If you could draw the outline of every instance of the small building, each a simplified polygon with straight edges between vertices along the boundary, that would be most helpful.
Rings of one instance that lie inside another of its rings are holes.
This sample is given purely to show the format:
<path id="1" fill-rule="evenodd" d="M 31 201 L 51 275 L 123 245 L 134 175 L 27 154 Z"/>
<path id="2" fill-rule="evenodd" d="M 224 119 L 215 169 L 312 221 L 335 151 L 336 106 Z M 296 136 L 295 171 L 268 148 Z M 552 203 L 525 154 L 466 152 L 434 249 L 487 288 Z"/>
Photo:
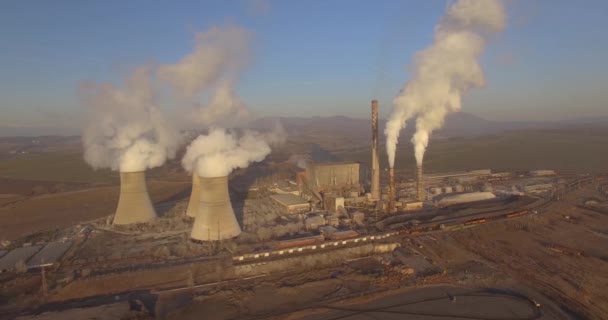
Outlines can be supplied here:
<path id="1" fill-rule="evenodd" d="M 314 230 L 318 229 L 326 224 L 325 218 L 323 216 L 319 215 L 320 216 L 315 216 L 309 217 L 305 219 L 305 226 L 307 230 Z"/>
<path id="2" fill-rule="evenodd" d="M 309 202 L 301 197 L 291 194 L 277 194 L 269 196 L 277 203 L 282 207 L 289 212 L 301 212 L 310 210 L 310 206 Z"/>
<path id="3" fill-rule="evenodd" d="M 402 205 L 402 210 L 406 211 L 421 210 L 423 207 L 423 202 L 419 201 L 410 201 L 408 202 L 403 202 Z"/>
<path id="4" fill-rule="evenodd" d="M 351 213 L 351 217 L 353 222 L 358 225 L 360 226 L 364 225 L 365 218 L 365 214 L 364 213 L 359 211 L 354 211 L 356 212 Z"/>
<path id="5" fill-rule="evenodd" d="M 344 208 L 345 204 L 345 199 L 342 197 L 337 196 L 332 194 L 326 194 L 324 197 L 324 202 L 325 208 L 328 212 L 337 213 L 340 207 Z"/>
<path id="6" fill-rule="evenodd" d="M 331 215 L 326 216 L 325 219 L 326 224 L 336 227 L 339 226 L 340 222 L 339 216 L 335 214 L 331 214 Z"/>
<path id="7" fill-rule="evenodd" d="M 534 171 L 530 171 L 530 175 L 533 176 L 537 177 L 546 176 L 552 176 L 556 175 L 556 172 L 553 170 L 532 170 Z"/>
<path id="8" fill-rule="evenodd" d="M 528 185 L 524 187 L 523 186 L 523 191 L 527 193 L 531 193 L 544 192 L 549 191 L 553 189 L 553 184 L 536 184 L 534 185 Z"/>

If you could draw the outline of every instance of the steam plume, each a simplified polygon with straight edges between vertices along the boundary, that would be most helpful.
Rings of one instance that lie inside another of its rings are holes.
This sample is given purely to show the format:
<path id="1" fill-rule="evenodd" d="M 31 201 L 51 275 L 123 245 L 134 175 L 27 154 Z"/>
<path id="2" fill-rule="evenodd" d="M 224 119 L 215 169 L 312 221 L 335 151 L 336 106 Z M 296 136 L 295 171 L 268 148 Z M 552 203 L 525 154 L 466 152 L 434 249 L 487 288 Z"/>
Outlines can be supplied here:
<path id="1" fill-rule="evenodd" d="M 395 153 L 400 131 L 412 117 L 416 116 L 416 132 L 411 140 L 414 145 L 417 164 L 421 165 L 431 132 L 441 127 L 447 114 L 461 109 L 461 100 L 471 87 L 480 87 L 484 85 L 483 71 L 478 61 L 489 36 L 504 29 L 505 21 L 505 13 L 501 2 L 497 0 L 459 0 L 451 5 L 445 15 L 435 28 L 434 41 L 431 46 L 417 53 L 415 57 L 412 77 L 393 102 L 394 107 L 386 126 L 387 150 L 390 167 L 394 167 Z"/>
<path id="2" fill-rule="evenodd" d="M 214 27 L 207 31 L 197 33 L 193 50 L 178 63 L 159 66 L 158 72 L 159 78 L 173 89 L 174 98 L 180 106 L 189 106 L 191 111 L 186 113 L 187 121 L 197 126 L 232 125 L 248 118 L 249 112 L 234 92 L 234 82 L 247 64 L 250 56 L 249 46 L 251 35 L 248 31 L 237 26 L 226 26 L 224 27 Z"/>
<path id="3" fill-rule="evenodd" d="M 135 70 L 122 88 L 107 84 L 86 84 L 80 87 L 81 97 L 84 103 L 91 108 L 91 118 L 82 135 L 85 161 L 94 168 L 108 168 L 125 172 L 135 172 L 160 166 L 169 158 L 174 158 L 180 135 L 163 118 L 151 80 L 151 70 L 143 67 Z"/>
<path id="4" fill-rule="evenodd" d="M 201 135 L 197 138 L 188 146 L 186 154 L 182 160 L 182 164 L 187 171 L 196 173 L 202 177 L 220 177 L 229 175 L 231 171 L 237 168 L 246 168 L 250 163 L 262 161 L 271 151 L 271 146 L 282 143 L 285 135 L 281 126 L 274 129 L 271 133 L 263 133 L 247 130 L 240 135 L 233 131 L 229 131 L 219 128 L 213 129 L 206 135 Z"/>

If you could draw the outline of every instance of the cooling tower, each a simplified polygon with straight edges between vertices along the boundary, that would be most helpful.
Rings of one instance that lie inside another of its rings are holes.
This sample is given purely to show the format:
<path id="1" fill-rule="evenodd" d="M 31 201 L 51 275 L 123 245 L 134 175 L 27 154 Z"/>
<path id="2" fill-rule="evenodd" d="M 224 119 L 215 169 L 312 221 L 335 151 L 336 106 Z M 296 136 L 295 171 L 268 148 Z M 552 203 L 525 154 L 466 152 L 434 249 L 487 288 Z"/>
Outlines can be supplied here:
<path id="1" fill-rule="evenodd" d="M 147 191 L 145 180 L 145 172 L 120 172 L 121 183 L 119 200 L 113 222 L 113 224 L 122 225 L 146 222 L 156 218 L 156 214 Z"/>
<path id="2" fill-rule="evenodd" d="M 395 187 L 395 177 L 394 168 L 389 168 L 389 201 L 388 212 L 391 213 L 395 211 L 395 192 L 396 194 Z"/>
<path id="3" fill-rule="evenodd" d="M 417 200 L 420 201 L 424 201 L 425 196 L 424 191 L 423 175 L 422 170 L 422 166 L 418 164 L 417 169 L 416 177 L 417 181 Z"/>
<path id="4" fill-rule="evenodd" d="M 198 175 L 195 173 L 193 173 L 192 178 L 192 188 L 190 197 L 186 213 L 187 216 L 195 218 L 197 214 L 199 205 L 200 197 L 200 181 Z"/>
<path id="5" fill-rule="evenodd" d="M 228 176 L 212 178 L 200 177 L 199 183 L 200 192 L 198 210 L 191 233 L 191 238 L 196 240 L 207 241 L 230 239 L 237 236 L 242 232 L 235 216 L 230 200 L 228 188 Z"/>
<path id="6" fill-rule="evenodd" d="M 371 174 L 371 194 L 372 200 L 376 200 L 380 199 L 381 195 L 380 188 L 380 170 L 379 166 L 378 143 L 378 101 L 373 99 L 371 103 L 372 119 L 372 151 Z"/>

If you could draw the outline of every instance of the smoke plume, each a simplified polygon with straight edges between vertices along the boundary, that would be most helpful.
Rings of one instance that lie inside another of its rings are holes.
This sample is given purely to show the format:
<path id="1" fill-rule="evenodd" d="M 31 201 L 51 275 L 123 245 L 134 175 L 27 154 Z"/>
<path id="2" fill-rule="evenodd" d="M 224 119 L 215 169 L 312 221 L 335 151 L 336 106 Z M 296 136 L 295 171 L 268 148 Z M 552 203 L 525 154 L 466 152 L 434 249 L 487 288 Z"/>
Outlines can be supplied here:
<path id="1" fill-rule="evenodd" d="M 108 84 L 98 84 L 92 83 L 82 85 L 80 89 L 81 98 L 84 104 L 91 108 L 91 118 L 82 135 L 85 161 L 94 168 L 108 168 L 125 172 L 135 172 L 160 166 L 168 159 L 174 157 L 179 140 L 179 134 L 164 119 L 161 113 L 156 92 L 152 84 L 150 69 L 142 67 L 134 71 L 130 78 L 125 81 L 124 87 L 118 87 Z"/>
<path id="2" fill-rule="evenodd" d="M 194 49 L 179 62 L 160 66 L 158 72 L 159 79 L 170 86 L 175 100 L 179 107 L 185 107 L 190 109 L 184 113 L 186 123 L 200 127 L 216 126 L 220 124 L 224 126 L 230 126 L 248 119 L 250 113 L 235 93 L 234 86 L 236 80 L 249 61 L 250 53 L 249 46 L 251 35 L 248 31 L 237 26 L 227 26 L 223 27 L 214 27 L 207 31 L 196 33 Z"/>
<path id="3" fill-rule="evenodd" d="M 488 37 L 504 28 L 506 18 L 502 4 L 499 0 L 459 0 L 451 5 L 446 13 L 435 28 L 433 45 L 415 54 L 412 77 L 393 102 L 394 107 L 387 123 L 385 131 L 387 142 L 387 150 L 390 167 L 394 167 L 395 153 L 400 131 L 405 127 L 407 120 L 416 117 L 416 132 L 411 140 L 414 145 L 417 164 L 421 165 L 431 132 L 441 127 L 447 114 L 461 109 L 461 100 L 470 88 L 484 86 L 483 70 L 478 61 Z"/>
<path id="4" fill-rule="evenodd" d="M 271 146 L 277 145 L 283 142 L 285 134 L 282 127 L 277 127 L 274 131 L 267 133 L 261 133 L 249 130 L 245 130 L 241 135 L 236 132 L 218 128 L 213 129 L 206 135 L 201 135 L 192 142 L 188 147 L 182 162 L 183 167 L 189 172 L 196 173 L 202 177 L 219 177 L 229 175 L 234 169 L 247 167 L 250 163 L 262 161 L 271 151 Z"/>

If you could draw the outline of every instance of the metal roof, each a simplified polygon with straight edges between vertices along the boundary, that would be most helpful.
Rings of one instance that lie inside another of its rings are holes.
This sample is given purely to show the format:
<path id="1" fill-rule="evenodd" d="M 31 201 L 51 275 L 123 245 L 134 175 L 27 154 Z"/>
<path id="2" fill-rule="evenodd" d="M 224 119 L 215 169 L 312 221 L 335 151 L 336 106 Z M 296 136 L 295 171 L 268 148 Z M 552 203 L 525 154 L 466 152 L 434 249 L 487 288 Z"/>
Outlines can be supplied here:
<path id="1" fill-rule="evenodd" d="M 71 241 L 67 242 L 53 242 L 48 244 L 40 251 L 29 260 L 27 264 L 28 268 L 33 268 L 42 266 L 51 265 L 58 261 L 72 245 Z"/>
<path id="2" fill-rule="evenodd" d="M 14 268 L 16 263 L 20 261 L 26 262 L 33 255 L 40 250 L 41 246 L 31 246 L 29 247 L 23 247 L 15 249 L 11 251 L 0 259 L 0 271 L 5 270 L 9 270 Z"/>
<path id="3" fill-rule="evenodd" d="M 300 205 L 307 205 L 309 204 L 307 200 L 306 200 L 301 197 L 291 194 L 278 194 L 274 195 L 271 195 L 271 198 L 276 201 L 285 206 Z"/>

